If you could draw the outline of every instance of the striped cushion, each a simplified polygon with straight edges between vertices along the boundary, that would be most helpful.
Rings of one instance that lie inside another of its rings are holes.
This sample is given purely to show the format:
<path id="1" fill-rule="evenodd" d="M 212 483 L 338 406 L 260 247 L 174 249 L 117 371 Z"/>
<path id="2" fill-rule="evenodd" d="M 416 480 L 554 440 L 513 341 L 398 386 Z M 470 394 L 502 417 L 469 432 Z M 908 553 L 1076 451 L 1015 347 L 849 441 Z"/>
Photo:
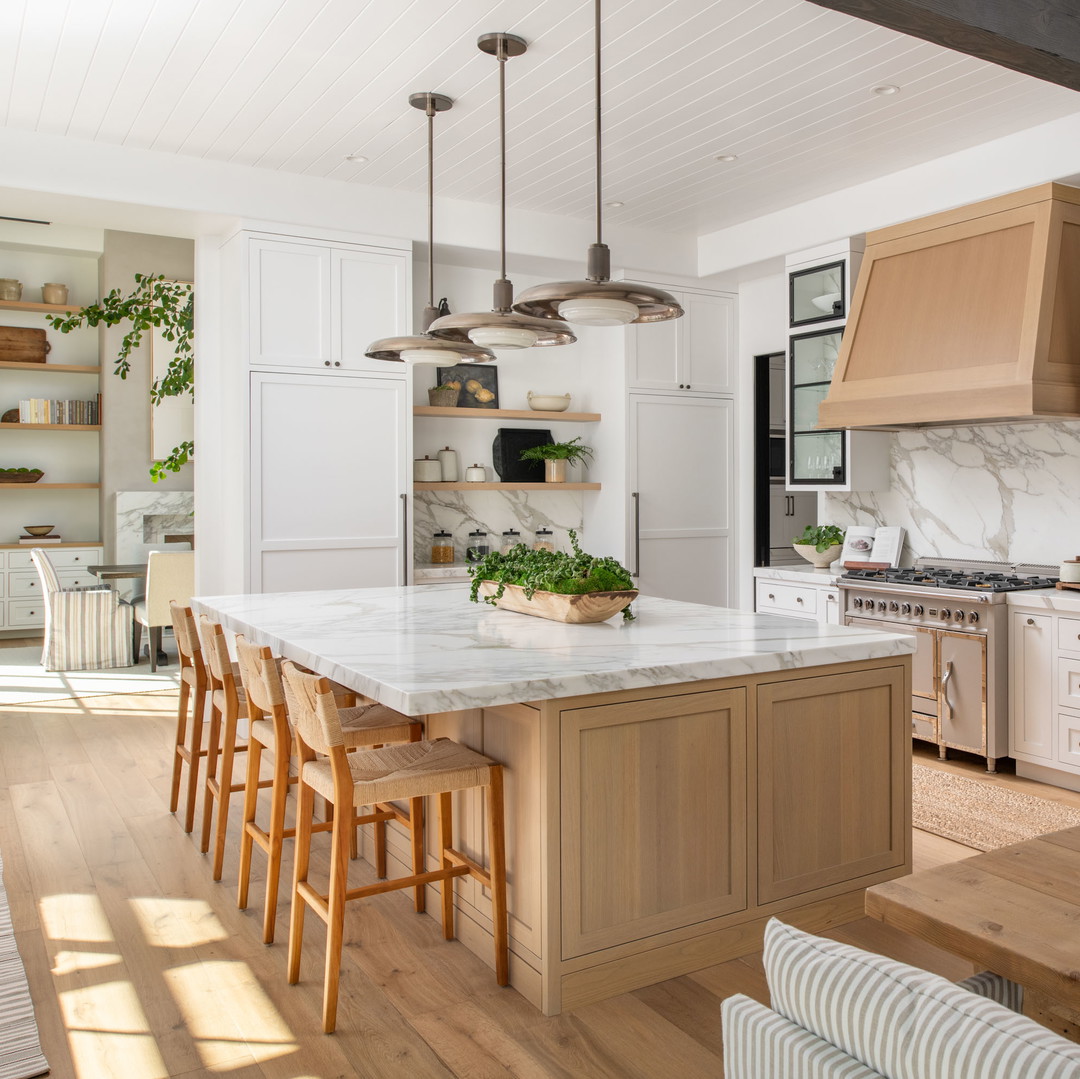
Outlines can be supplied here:
<path id="1" fill-rule="evenodd" d="M 1080 1047 L 1026 1018 L 925 971 L 827 939 L 812 936 L 772 919 L 766 927 L 764 961 L 774 1010 L 891 1079 L 945 1079 L 1017 1079 L 1029 1076 L 1041 1079 L 1078 1079 L 1080 1075 Z"/>
<path id="2" fill-rule="evenodd" d="M 723 1029 L 724 1079 L 881 1079 L 880 1073 L 870 1069 L 838 1048 L 746 996 L 737 995 L 724 999 L 721 1008 Z"/>

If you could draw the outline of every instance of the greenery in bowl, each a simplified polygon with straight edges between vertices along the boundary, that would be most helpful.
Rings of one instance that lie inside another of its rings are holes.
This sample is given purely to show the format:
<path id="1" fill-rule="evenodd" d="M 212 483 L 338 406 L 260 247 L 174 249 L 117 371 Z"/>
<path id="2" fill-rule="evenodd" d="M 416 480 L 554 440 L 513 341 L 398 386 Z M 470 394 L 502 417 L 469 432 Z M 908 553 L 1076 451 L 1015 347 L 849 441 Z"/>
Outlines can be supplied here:
<path id="1" fill-rule="evenodd" d="M 37 468 L 17 467 L 11 467 L 9 468 L 0 468 L 0 474 L 43 474 L 42 470 Z"/>
<path id="2" fill-rule="evenodd" d="M 808 525 L 802 535 L 793 539 L 793 544 L 802 545 L 813 545 L 818 552 L 825 552 L 832 546 L 842 544 L 844 540 L 844 531 L 837 526 L 833 525 Z"/>
<path id="3" fill-rule="evenodd" d="M 576 437 L 567 442 L 548 443 L 526 449 L 520 452 L 520 460 L 538 461 L 557 460 L 564 460 L 572 465 L 580 462 L 585 463 L 592 454 L 592 448 L 580 444 L 580 437 Z"/>
<path id="4" fill-rule="evenodd" d="M 532 549 L 524 544 L 516 544 L 506 554 L 494 550 L 468 567 L 471 576 L 470 599 L 479 603 L 478 592 L 482 581 L 489 580 L 499 585 L 496 592 L 483 600 L 494 606 L 508 584 L 520 586 L 529 600 L 538 591 L 569 595 L 599 592 L 632 590 L 636 587 L 628 570 L 612 557 L 596 557 L 581 551 L 575 530 L 569 530 L 569 537 L 574 553 Z M 622 611 L 625 621 L 634 619 L 631 609 L 629 605 Z"/>

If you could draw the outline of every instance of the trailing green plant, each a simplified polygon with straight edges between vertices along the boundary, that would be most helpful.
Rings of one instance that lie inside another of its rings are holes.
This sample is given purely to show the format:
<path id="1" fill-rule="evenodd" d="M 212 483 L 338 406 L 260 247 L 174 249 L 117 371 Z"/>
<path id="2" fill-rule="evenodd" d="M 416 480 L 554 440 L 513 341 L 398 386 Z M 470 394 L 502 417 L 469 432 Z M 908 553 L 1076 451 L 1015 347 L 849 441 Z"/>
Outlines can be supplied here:
<path id="1" fill-rule="evenodd" d="M 592 448 L 580 444 L 580 435 L 567 442 L 548 443 L 526 449 L 520 452 L 520 460 L 540 461 L 553 460 L 564 460 L 573 465 L 579 462 L 586 463 L 588 458 L 592 457 Z"/>
<path id="2" fill-rule="evenodd" d="M 151 403 L 156 406 L 167 397 L 194 396 L 194 300 L 192 283 L 169 280 L 164 275 L 135 273 L 135 290 L 125 296 L 116 288 L 97 303 L 91 304 L 74 313 L 45 317 L 52 327 L 65 334 L 84 326 L 115 325 L 130 321 L 131 327 L 123 337 L 115 362 L 114 374 L 126 380 L 131 368 L 131 353 L 141 345 L 146 331 L 158 328 L 173 347 L 174 353 L 164 374 L 152 382 Z M 169 472 L 178 472 L 194 455 L 193 441 L 187 440 L 176 447 L 163 459 L 152 464 L 150 474 L 155 483 Z"/>
<path id="3" fill-rule="evenodd" d="M 630 572 L 613 558 L 592 556 L 582 551 L 575 530 L 569 530 L 573 553 L 533 549 L 524 544 L 517 544 L 504 553 L 493 551 L 468 567 L 471 576 L 470 599 L 479 603 L 479 589 L 482 581 L 489 580 L 499 585 L 494 594 L 483 599 L 494 606 L 508 584 L 520 586 L 529 600 L 537 590 L 568 595 L 596 592 L 633 590 L 635 586 Z M 622 612 L 625 620 L 633 620 L 632 608 L 628 605 Z"/>
<path id="4" fill-rule="evenodd" d="M 835 525 L 808 525 L 801 536 L 794 538 L 792 543 L 802 545 L 813 545 L 818 552 L 826 552 L 830 547 L 844 543 L 844 531 Z"/>

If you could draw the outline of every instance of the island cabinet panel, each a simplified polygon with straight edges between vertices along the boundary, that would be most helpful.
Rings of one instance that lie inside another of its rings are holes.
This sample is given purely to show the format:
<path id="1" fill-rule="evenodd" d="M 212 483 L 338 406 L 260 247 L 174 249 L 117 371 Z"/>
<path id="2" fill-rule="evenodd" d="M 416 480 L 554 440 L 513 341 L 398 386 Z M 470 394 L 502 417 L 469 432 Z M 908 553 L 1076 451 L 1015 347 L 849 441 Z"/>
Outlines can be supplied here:
<path id="1" fill-rule="evenodd" d="M 739 911 L 746 907 L 745 841 L 746 727 L 746 692 L 742 689 L 694 693 L 562 711 L 562 958 L 567 959 Z"/>
<path id="2" fill-rule="evenodd" d="M 757 899 L 758 905 L 789 898 L 906 864 L 909 846 L 910 740 L 904 726 L 910 702 L 902 668 L 889 667 L 823 677 L 799 678 L 759 685 L 757 695 L 756 750 L 757 810 Z"/>

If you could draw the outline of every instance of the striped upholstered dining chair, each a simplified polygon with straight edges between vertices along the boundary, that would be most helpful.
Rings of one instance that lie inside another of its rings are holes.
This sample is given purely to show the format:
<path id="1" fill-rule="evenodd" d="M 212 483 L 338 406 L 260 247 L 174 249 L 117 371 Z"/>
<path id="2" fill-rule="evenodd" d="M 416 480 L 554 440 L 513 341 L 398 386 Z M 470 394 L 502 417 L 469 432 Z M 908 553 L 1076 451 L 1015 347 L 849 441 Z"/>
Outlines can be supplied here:
<path id="1" fill-rule="evenodd" d="M 44 642 L 42 664 L 47 671 L 90 670 L 130 666 L 132 662 L 132 607 L 121 601 L 117 592 L 104 585 L 92 588 L 64 589 L 48 554 L 42 548 L 32 548 L 30 554 L 41 580 L 45 612 Z"/>

